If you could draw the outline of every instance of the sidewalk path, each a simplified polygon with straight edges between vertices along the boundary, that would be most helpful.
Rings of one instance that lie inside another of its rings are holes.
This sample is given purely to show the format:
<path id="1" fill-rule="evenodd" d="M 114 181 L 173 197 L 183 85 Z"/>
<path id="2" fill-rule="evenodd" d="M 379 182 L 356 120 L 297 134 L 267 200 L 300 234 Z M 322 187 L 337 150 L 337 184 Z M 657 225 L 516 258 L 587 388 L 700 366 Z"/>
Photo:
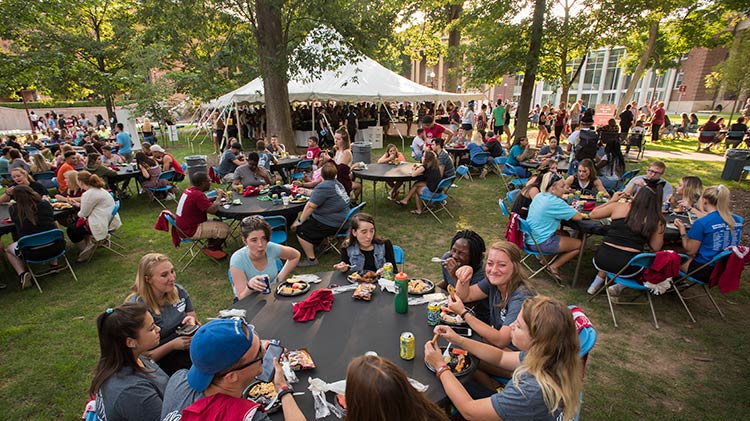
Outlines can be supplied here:
<path id="1" fill-rule="evenodd" d="M 723 162 L 725 159 L 723 154 L 702 153 L 693 151 L 693 152 L 660 151 L 654 150 L 649 150 L 647 147 L 644 153 L 644 159 L 648 160 L 665 158 L 678 159 L 684 159 L 696 161 L 713 162 Z"/>

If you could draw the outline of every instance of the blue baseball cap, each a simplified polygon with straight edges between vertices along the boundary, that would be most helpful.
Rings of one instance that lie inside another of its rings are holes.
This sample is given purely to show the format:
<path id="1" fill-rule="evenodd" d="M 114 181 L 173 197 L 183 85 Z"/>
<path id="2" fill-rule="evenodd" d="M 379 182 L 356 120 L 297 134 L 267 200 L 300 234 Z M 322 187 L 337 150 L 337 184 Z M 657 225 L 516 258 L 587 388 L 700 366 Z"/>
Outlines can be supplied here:
<path id="1" fill-rule="evenodd" d="M 187 376 L 188 384 L 196 391 L 203 392 L 210 384 L 215 375 L 229 368 L 238 362 L 251 346 L 253 341 L 253 332 L 249 325 L 242 320 L 226 319 L 218 319 L 201 326 L 195 334 L 190 345 L 190 353 L 192 364 Z M 245 334 L 244 325 L 249 334 Z"/>

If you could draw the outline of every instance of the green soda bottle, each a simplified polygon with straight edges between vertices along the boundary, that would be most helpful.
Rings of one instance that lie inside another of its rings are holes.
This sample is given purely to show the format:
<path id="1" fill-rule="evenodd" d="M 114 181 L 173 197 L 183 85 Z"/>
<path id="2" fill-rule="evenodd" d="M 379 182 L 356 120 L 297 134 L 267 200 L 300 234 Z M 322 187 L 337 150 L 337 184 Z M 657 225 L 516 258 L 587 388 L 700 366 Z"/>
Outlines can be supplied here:
<path id="1" fill-rule="evenodd" d="M 395 304 L 395 311 L 398 313 L 405 314 L 408 310 L 408 276 L 403 272 L 399 272 L 395 277 L 395 281 L 398 291 L 395 296 L 394 302 Z"/>

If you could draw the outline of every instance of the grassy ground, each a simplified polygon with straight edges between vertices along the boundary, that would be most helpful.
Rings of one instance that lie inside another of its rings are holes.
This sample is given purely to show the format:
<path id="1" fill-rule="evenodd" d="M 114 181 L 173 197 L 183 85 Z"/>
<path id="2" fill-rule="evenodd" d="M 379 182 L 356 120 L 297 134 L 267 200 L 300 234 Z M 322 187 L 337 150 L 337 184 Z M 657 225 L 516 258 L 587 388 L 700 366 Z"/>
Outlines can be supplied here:
<path id="1" fill-rule="evenodd" d="M 541 292 L 581 306 L 590 317 L 601 336 L 588 361 L 583 419 L 743 419 L 750 409 L 749 348 L 746 333 L 750 298 L 744 282 L 742 290 L 725 296 L 715 294 L 728 319 L 722 321 L 704 298 L 689 303 L 699 323 L 692 325 L 675 296 L 656 297 L 655 305 L 662 329 L 654 330 L 646 306 L 617 307 L 620 328 L 614 329 L 605 300 L 599 297 L 589 304 L 584 289 L 559 288 L 542 275 L 533 282 Z M 33 290 L 19 291 L 14 283 L 0 293 L 0 370 L 0 419 L 78 419 L 99 351 L 94 320 L 100 311 L 123 302 L 133 281 L 138 260 L 146 252 L 163 252 L 175 258 L 184 250 L 173 248 L 166 233 L 151 229 L 161 208 L 139 196 L 125 201 L 120 212 L 125 226 L 120 231 L 127 258 L 116 257 L 100 249 L 89 264 L 75 266 L 80 281 L 76 282 L 64 273 L 42 279 L 43 294 Z M 460 187 L 451 191 L 450 207 L 456 219 L 444 218 L 441 226 L 429 215 L 416 216 L 386 200 L 378 185 L 377 222 L 379 232 L 406 250 L 406 273 L 439 280 L 439 266 L 429 260 L 445 252 L 456 229 L 474 229 L 490 243 L 501 238 L 506 222 L 497 208 L 497 199 L 505 194 L 498 177 L 491 174 L 486 180 L 458 181 Z M 217 265 L 200 255 L 188 271 L 178 274 L 178 281 L 190 292 L 201 320 L 231 304 L 231 292 L 226 278 L 227 262 Z M 682 160 L 668 160 L 668 179 L 673 182 L 683 174 L 699 174 L 709 185 L 717 182 L 721 163 L 699 163 Z M 589 262 L 600 238 L 590 241 L 584 260 L 581 286 L 595 274 Z M 337 260 L 329 253 L 314 270 L 326 270 Z M 181 143 L 173 152 L 180 158 L 193 153 Z M 372 201 L 372 184 L 365 184 L 364 199 Z M 16 279 L 7 266 L 0 272 L 5 280 Z M 195 152 L 208 153 L 213 148 L 206 143 Z M 564 275 L 569 280 L 572 276 L 573 264 L 569 264 Z M 240 246 L 231 243 L 229 252 Z M 374 212 L 370 202 L 365 211 Z"/>

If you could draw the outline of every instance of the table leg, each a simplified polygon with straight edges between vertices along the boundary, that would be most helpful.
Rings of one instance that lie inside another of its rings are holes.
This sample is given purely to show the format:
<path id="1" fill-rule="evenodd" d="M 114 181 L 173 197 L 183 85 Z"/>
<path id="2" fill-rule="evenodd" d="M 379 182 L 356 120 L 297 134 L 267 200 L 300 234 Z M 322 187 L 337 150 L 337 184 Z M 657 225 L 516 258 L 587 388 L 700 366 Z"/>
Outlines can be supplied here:
<path id="1" fill-rule="evenodd" d="M 586 233 L 583 233 L 581 240 L 581 245 L 579 249 L 579 253 L 577 261 L 573 280 L 572 281 L 572 286 L 574 289 L 577 285 L 580 269 L 581 264 L 584 250 L 588 236 Z"/>
<path id="2" fill-rule="evenodd" d="M 376 197 L 377 199 L 376 185 L 377 181 L 375 180 L 373 180 L 373 197 L 372 212 L 373 218 L 376 214 Z"/>

